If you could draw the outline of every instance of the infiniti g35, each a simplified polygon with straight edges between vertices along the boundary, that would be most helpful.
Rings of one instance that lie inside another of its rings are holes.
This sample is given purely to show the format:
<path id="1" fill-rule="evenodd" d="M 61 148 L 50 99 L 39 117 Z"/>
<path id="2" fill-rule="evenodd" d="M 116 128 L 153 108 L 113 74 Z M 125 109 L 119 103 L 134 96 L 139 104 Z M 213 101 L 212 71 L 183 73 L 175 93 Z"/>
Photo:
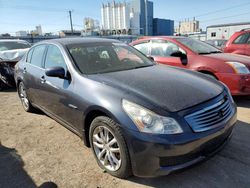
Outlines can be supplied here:
<path id="1" fill-rule="evenodd" d="M 229 139 L 236 121 L 236 108 L 228 89 L 225 85 L 200 73 L 156 64 L 134 48 L 114 40 L 90 38 L 92 39 L 58 39 L 41 42 L 33 46 L 23 58 L 15 67 L 15 78 L 20 99 L 25 110 L 30 112 L 38 108 L 82 138 L 86 146 L 91 147 L 98 165 L 112 175 L 123 178 L 133 175 L 147 177 L 166 175 L 173 171 L 185 168 L 203 160 L 220 150 Z"/>

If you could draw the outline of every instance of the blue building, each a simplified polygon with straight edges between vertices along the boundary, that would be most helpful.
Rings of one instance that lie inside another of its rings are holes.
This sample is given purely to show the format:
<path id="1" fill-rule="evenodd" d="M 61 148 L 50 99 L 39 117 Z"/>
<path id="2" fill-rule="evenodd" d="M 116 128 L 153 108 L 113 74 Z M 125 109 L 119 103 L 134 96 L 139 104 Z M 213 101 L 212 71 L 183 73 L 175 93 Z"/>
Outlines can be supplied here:
<path id="1" fill-rule="evenodd" d="M 164 19 L 154 18 L 153 21 L 153 35 L 156 36 L 162 36 L 162 35 L 166 36 L 170 36 L 174 34 L 174 21 L 172 20 Z"/>
<path id="2" fill-rule="evenodd" d="M 131 6 L 132 12 L 133 12 L 138 15 L 139 15 L 139 26 L 140 34 L 143 35 L 153 35 L 153 2 L 146 0 L 131 0 Z"/>

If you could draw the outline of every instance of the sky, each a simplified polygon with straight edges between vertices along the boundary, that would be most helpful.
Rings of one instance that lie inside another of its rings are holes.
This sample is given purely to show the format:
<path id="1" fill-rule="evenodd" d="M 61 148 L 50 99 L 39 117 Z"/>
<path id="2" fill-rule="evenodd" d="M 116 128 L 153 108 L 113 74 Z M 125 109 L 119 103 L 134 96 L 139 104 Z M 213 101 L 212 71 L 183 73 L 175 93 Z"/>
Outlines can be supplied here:
<path id="1" fill-rule="evenodd" d="M 16 31 L 22 30 L 27 31 L 34 30 L 36 25 L 41 25 L 43 32 L 57 32 L 61 30 L 70 29 L 69 15 L 68 11 L 72 10 L 73 25 L 75 30 L 79 30 L 83 28 L 83 21 L 84 17 L 91 17 L 95 19 L 101 20 L 101 7 L 102 3 L 106 3 L 112 1 L 104 0 L 0 0 L 0 34 L 7 33 L 14 35 Z M 178 25 L 179 21 L 187 19 L 193 19 L 193 17 L 200 21 L 200 24 L 203 29 L 210 25 L 237 22 L 250 22 L 250 0 L 173 0 L 152 0 L 154 3 L 154 17 L 175 20 L 175 25 Z M 125 0 L 119 0 L 123 2 Z"/>

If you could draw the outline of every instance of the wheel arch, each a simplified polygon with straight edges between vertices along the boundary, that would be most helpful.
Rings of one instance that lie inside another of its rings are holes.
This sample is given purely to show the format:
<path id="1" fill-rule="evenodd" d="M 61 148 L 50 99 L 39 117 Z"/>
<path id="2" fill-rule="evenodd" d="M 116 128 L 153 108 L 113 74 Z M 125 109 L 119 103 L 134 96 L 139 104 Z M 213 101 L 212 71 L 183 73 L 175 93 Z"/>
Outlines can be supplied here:
<path id="1" fill-rule="evenodd" d="M 218 80 L 218 78 L 215 74 L 215 73 L 210 70 L 209 70 L 203 69 L 205 70 L 196 70 L 201 73 L 210 75 L 214 77 Z"/>
<path id="2" fill-rule="evenodd" d="M 102 107 L 96 106 L 92 106 L 94 107 L 91 107 L 85 112 L 83 120 L 83 138 L 84 144 L 88 147 L 90 147 L 89 132 L 90 126 L 93 120 L 98 117 L 101 116 L 105 116 L 110 118 L 115 121 L 119 124 L 118 120 L 117 119 L 111 112 L 106 109 L 105 109 Z"/>

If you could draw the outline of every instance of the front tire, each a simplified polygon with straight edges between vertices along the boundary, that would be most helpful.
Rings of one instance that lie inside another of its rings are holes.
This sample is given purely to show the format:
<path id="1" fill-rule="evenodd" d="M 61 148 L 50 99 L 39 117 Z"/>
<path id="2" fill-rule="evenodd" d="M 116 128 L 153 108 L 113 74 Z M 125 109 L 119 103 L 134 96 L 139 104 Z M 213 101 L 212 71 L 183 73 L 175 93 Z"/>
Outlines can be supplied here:
<path id="1" fill-rule="evenodd" d="M 125 140 L 123 136 L 119 125 L 109 118 L 104 116 L 96 117 L 91 124 L 90 129 L 89 135 L 91 147 L 97 162 L 100 167 L 105 170 L 110 174 L 116 177 L 121 178 L 125 178 L 130 177 L 132 173 L 130 159 L 129 154 Z"/>
<path id="2" fill-rule="evenodd" d="M 24 82 L 20 82 L 18 86 L 18 94 L 21 101 L 23 107 L 26 112 L 35 112 L 36 110 L 32 105 L 28 99 L 25 87 L 23 83 Z"/>

